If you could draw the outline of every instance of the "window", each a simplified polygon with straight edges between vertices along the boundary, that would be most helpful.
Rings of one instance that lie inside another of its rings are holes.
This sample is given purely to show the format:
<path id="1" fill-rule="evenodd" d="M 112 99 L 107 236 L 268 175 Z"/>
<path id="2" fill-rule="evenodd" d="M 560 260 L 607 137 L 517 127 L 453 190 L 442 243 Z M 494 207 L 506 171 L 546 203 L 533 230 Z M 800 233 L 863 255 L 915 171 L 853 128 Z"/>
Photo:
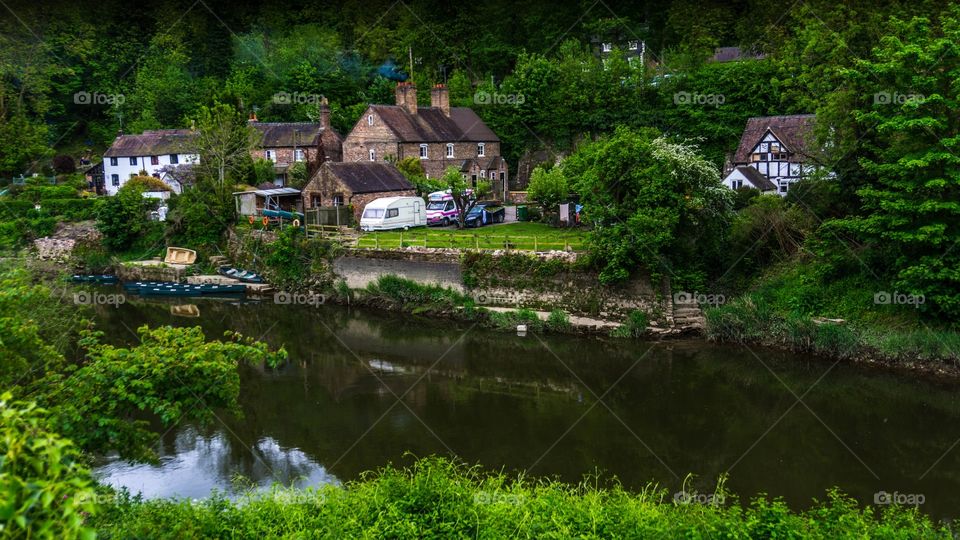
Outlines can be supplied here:
<path id="1" fill-rule="evenodd" d="M 110 160 L 110 165 L 113 166 L 117 166 L 118 164 L 118 159 L 115 157 L 111 157 Z"/>
<path id="2" fill-rule="evenodd" d="M 111 180 L 112 186 L 116 187 L 120 185 L 120 179 L 118 174 L 112 174 L 111 176 Z"/>
<path id="3" fill-rule="evenodd" d="M 296 149 L 295 151 L 295 155 L 294 157 L 295 161 L 299 162 L 304 161 L 305 157 L 305 154 L 303 149 Z"/>
<path id="4" fill-rule="evenodd" d="M 368 209 L 370 208 L 364 210 L 362 218 L 382 218 L 384 214 L 384 209 Z"/>
<path id="5" fill-rule="evenodd" d="M 763 161 L 763 156 L 766 154 L 755 153 L 751 155 L 751 160 L 752 162 L 756 162 Z"/>
<path id="6" fill-rule="evenodd" d="M 152 156 L 150 157 L 151 165 L 155 166 L 158 165 L 159 165 L 159 156 Z"/>
<path id="7" fill-rule="evenodd" d="M 453 158 L 454 156 L 454 145 L 452 144 L 447 144 L 446 147 L 446 157 L 449 158 Z"/>
<path id="8" fill-rule="evenodd" d="M 775 153 L 780 152 L 780 145 L 777 143 L 771 143 L 769 149 L 770 152 L 774 152 Z"/>
<path id="9" fill-rule="evenodd" d="M 484 157 L 485 155 L 485 144 L 483 143 L 478 143 L 477 148 L 477 153 L 478 157 Z"/>
<path id="10" fill-rule="evenodd" d="M 428 157 L 428 145 L 426 144 L 421 144 L 419 147 L 419 155 L 421 159 L 427 159 Z"/>
<path id="11" fill-rule="evenodd" d="M 503 181 L 506 179 L 506 173 L 502 171 L 500 173 L 500 180 Z"/>
<path id="12" fill-rule="evenodd" d="M 628 45 L 629 50 L 634 51 L 638 50 L 638 41 L 630 41 Z"/>
<path id="13" fill-rule="evenodd" d="M 780 193 L 787 193 L 789 186 L 789 182 L 787 181 L 781 181 L 779 184 L 779 189 Z"/>
<path id="14" fill-rule="evenodd" d="M 369 160 L 372 161 L 376 161 L 376 150 L 374 149 L 370 149 L 369 152 Z"/>
<path id="15" fill-rule="evenodd" d="M 137 158 L 135 157 L 130 157 L 129 160 L 129 164 L 135 166 L 137 165 Z"/>
<path id="16" fill-rule="evenodd" d="M 736 190 L 742 188 L 743 184 L 743 180 L 736 179 L 731 181 L 731 185 L 732 189 Z"/>
<path id="17" fill-rule="evenodd" d="M 783 152 L 779 153 L 774 154 L 774 159 L 777 160 L 786 160 L 787 158 L 787 153 Z"/>
<path id="18" fill-rule="evenodd" d="M 344 196 L 341 194 L 335 194 L 333 198 L 333 206 L 343 206 L 344 204 Z"/>
<path id="19" fill-rule="evenodd" d="M 480 170 L 480 178 L 486 178 L 486 171 L 484 170 Z"/>
<path id="20" fill-rule="evenodd" d="M 374 124 L 374 116 L 372 115 L 368 115 L 367 120 L 368 125 L 371 126 Z"/>
<path id="21" fill-rule="evenodd" d="M 265 159 L 269 161 L 275 161 L 275 156 L 273 151 L 271 150 L 266 150 L 265 153 Z"/>
<path id="22" fill-rule="evenodd" d="M 602 52 L 611 52 L 612 50 L 612 44 L 610 43 L 602 43 Z"/>
<path id="23" fill-rule="evenodd" d="M 178 164 L 179 160 L 177 154 L 170 154 L 169 157 L 169 163 L 172 164 Z"/>
<path id="24" fill-rule="evenodd" d="M 399 213 L 399 209 L 394 208 L 392 209 L 388 209 L 387 208 L 385 217 L 388 218 L 398 217 Z"/>

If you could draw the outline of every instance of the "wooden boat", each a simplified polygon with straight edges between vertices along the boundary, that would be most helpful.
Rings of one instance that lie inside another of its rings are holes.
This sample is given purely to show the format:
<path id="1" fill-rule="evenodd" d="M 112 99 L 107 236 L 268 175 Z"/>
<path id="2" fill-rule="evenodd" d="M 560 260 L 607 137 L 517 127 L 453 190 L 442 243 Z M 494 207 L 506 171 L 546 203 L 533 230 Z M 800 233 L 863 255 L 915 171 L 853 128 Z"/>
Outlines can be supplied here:
<path id="1" fill-rule="evenodd" d="M 79 283 L 95 283 L 108 284 L 117 283 L 118 279 L 116 275 L 96 274 L 88 275 L 74 274 L 71 279 L 71 281 Z"/>
<path id="2" fill-rule="evenodd" d="M 171 315 L 192 318 L 200 317 L 200 312 L 198 306 L 191 304 L 187 304 L 185 305 L 174 305 L 170 306 L 170 311 Z"/>
<path id="3" fill-rule="evenodd" d="M 194 263 L 197 255 L 195 251 L 190 249 L 170 246 L 171 247 L 167 247 L 166 255 L 163 262 L 167 264 L 190 265 Z"/>
<path id="4" fill-rule="evenodd" d="M 241 284 L 224 285 L 210 284 L 190 284 L 168 283 L 160 283 L 158 284 L 142 284 L 129 290 L 136 292 L 143 296 L 194 296 L 217 295 L 233 295 L 245 293 L 246 287 Z"/>
<path id="5" fill-rule="evenodd" d="M 235 279 L 247 283 L 263 283 L 264 279 L 259 275 L 249 271 L 243 270 L 224 265 L 218 268 L 218 274 Z"/>

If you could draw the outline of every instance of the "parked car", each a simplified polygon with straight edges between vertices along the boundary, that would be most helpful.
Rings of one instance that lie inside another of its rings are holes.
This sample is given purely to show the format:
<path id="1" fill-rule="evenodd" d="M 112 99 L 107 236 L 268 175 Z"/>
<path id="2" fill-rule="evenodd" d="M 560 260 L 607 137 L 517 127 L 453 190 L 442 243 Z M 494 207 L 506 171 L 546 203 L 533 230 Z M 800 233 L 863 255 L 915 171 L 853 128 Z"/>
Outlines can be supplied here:
<path id="1" fill-rule="evenodd" d="M 387 197 L 373 200 L 364 207 L 360 222 L 360 229 L 366 231 L 401 229 L 407 229 L 413 227 L 426 225 L 426 217 L 425 204 L 422 198 L 416 197 Z"/>
<path id="2" fill-rule="evenodd" d="M 475 205 L 467 214 L 465 218 L 465 227 L 477 227 L 493 223 L 502 223 L 505 218 L 505 210 L 503 206 L 495 202 L 480 202 Z"/>
<path id="3" fill-rule="evenodd" d="M 429 194 L 427 205 L 427 225 L 436 225 L 447 226 L 457 220 L 457 210 L 451 194 L 446 192 L 441 191 Z"/>

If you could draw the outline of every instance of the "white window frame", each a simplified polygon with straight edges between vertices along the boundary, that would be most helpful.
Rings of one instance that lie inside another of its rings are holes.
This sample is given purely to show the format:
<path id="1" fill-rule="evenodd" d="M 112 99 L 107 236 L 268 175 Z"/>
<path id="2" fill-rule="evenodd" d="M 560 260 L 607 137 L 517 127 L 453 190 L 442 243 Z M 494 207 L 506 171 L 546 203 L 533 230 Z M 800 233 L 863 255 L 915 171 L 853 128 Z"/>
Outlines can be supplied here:
<path id="1" fill-rule="evenodd" d="M 137 157 L 130 157 L 129 160 L 129 164 L 132 166 L 136 166 L 138 165 L 138 161 Z"/>
<path id="2" fill-rule="evenodd" d="M 118 158 L 116 157 L 110 157 L 110 165 L 113 166 L 118 166 Z"/>
<path id="3" fill-rule="evenodd" d="M 479 176 L 481 179 L 485 179 L 486 177 L 486 171 L 482 169 L 481 168 Z"/>
<path id="4" fill-rule="evenodd" d="M 374 117 L 371 113 L 367 118 L 367 122 L 369 126 L 373 126 L 374 124 Z"/>
<path id="5" fill-rule="evenodd" d="M 635 40 L 633 41 L 629 41 L 628 45 L 628 49 L 632 51 L 638 50 L 639 46 L 639 42 Z"/>
<path id="6" fill-rule="evenodd" d="M 480 157 L 485 157 L 485 144 L 483 143 L 478 143 L 477 148 L 477 156 Z"/>
<path id="7" fill-rule="evenodd" d="M 611 52 L 612 50 L 612 43 L 605 42 L 601 44 L 602 52 Z"/>
<path id="8" fill-rule="evenodd" d="M 179 158 L 178 154 L 170 154 L 169 157 L 169 163 L 172 164 L 178 164 L 179 162 Z"/>
<path id="9" fill-rule="evenodd" d="M 120 185 L 120 179 L 119 174 L 112 174 L 111 177 L 111 182 L 113 187 L 119 187 Z"/>
<path id="10" fill-rule="evenodd" d="M 265 150 L 264 156 L 267 161 L 276 162 L 275 159 L 275 155 L 273 151 L 271 150 Z"/>
<path id="11" fill-rule="evenodd" d="M 428 144 L 420 144 L 419 147 L 419 155 L 420 159 L 429 159 L 428 150 Z"/>
<path id="12" fill-rule="evenodd" d="M 296 148 L 294 154 L 294 161 L 299 162 L 301 162 L 305 160 L 305 151 L 300 148 Z"/>
<path id="13" fill-rule="evenodd" d="M 454 144 L 450 143 L 449 142 L 446 146 L 446 157 L 449 158 L 453 158 L 454 156 Z"/>
<path id="14" fill-rule="evenodd" d="M 372 148 L 370 149 L 369 150 L 369 160 L 372 162 L 376 161 L 376 150 Z"/>
<path id="15" fill-rule="evenodd" d="M 731 188 L 735 190 L 742 188 L 743 184 L 743 180 L 737 179 L 733 179 L 731 182 Z"/>
<path id="16" fill-rule="evenodd" d="M 782 193 L 787 193 L 789 189 L 790 182 L 786 180 L 781 180 L 779 183 L 779 192 Z"/>

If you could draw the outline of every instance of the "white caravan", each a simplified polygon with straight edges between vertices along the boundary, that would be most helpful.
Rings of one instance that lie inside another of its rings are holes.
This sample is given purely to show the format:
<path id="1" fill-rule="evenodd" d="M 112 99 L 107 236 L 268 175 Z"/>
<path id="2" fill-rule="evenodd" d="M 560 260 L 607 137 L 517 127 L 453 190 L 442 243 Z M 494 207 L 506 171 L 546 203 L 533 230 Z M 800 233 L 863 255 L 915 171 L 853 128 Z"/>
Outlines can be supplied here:
<path id="1" fill-rule="evenodd" d="M 401 229 L 426 225 L 426 205 L 421 197 L 400 196 L 375 199 L 367 204 L 363 211 L 360 222 L 360 229 L 366 231 Z"/>

